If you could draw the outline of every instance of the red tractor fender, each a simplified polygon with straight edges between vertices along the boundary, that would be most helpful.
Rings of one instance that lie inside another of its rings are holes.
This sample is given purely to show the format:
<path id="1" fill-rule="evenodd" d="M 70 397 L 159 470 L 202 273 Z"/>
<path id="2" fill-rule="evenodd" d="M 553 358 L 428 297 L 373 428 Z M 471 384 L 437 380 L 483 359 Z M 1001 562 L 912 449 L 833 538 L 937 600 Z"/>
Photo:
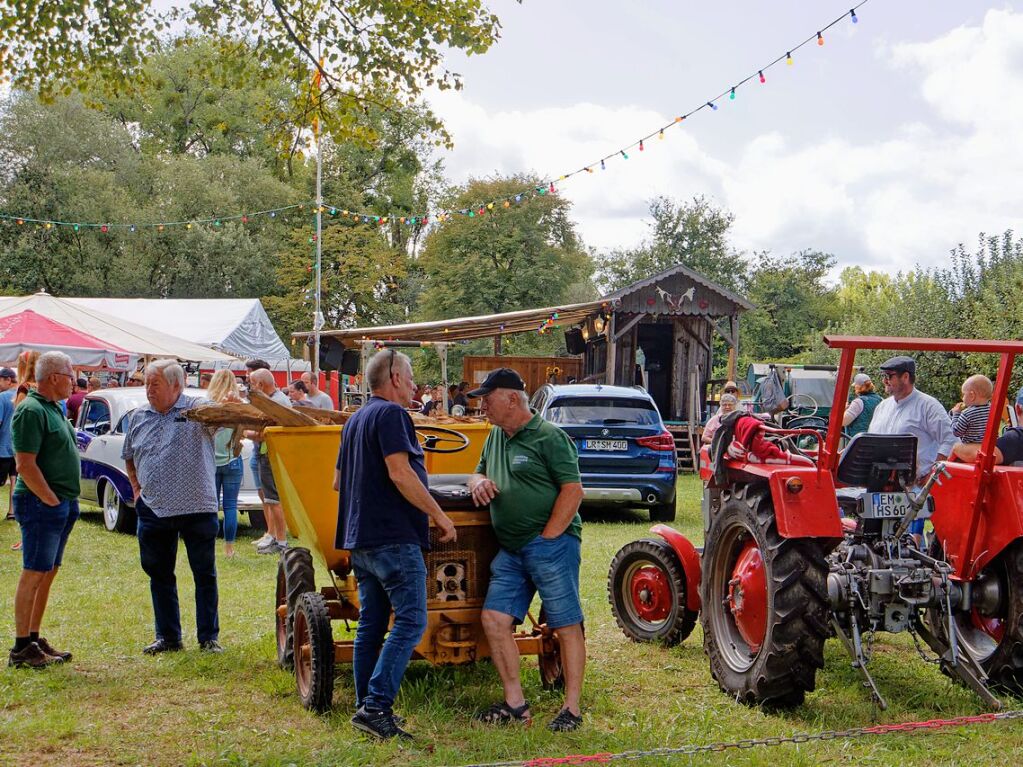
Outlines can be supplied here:
<path id="1" fill-rule="evenodd" d="M 671 527 L 663 524 L 658 524 L 650 528 L 650 532 L 660 536 L 670 545 L 680 560 L 686 580 L 686 605 L 688 609 L 698 613 L 701 607 L 699 588 L 701 580 L 701 560 L 700 555 L 693 544 L 683 534 Z"/>

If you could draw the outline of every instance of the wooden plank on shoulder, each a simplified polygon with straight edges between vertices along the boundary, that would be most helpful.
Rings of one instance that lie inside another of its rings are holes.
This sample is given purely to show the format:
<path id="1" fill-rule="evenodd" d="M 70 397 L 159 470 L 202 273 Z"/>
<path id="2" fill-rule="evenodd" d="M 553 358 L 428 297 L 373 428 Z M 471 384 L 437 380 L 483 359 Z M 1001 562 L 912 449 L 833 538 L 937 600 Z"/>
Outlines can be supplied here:
<path id="1" fill-rule="evenodd" d="M 304 413 L 300 410 L 279 404 L 261 392 L 253 390 L 249 394 L 250 403 L 280 426 L 313 426 L 318 425 L 318 421 Z"/>

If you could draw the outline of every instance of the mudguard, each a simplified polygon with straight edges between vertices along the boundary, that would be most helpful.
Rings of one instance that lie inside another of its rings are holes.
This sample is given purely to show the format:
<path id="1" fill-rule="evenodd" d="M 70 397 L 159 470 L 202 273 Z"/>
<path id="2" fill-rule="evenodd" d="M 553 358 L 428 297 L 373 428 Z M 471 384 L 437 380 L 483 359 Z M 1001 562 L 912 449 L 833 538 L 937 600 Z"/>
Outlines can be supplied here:
<path id="1" fill-rule="evenodd" d="M 700 555 L 694 546 L 683 534 L 671 527 L 663 524 L 659 524 L 650 528 L 650 532 L 660 536 L 672 547 L 681 562 L 686 579 L 686 607 L 697 613 L 701 607 L 699 592 L 701 577 L 701 562 Z"/>

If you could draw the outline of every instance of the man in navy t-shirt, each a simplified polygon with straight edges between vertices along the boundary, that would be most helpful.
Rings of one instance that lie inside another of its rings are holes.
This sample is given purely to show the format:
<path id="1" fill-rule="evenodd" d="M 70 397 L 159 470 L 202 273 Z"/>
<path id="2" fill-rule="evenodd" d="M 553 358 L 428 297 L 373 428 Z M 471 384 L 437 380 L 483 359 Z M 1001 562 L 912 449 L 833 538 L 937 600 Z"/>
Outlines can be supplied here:
<path id="1" fill-rule="evenodd" d="M 368 363 L 365 372 L 372 396 L 344 425 L 334 485 L 340 494 L 336 547 L 350 550 L 361 603 L 353 654 L 357 710 L 351 721 L 355 727 L 381 738 L 412 737 L 395 724 L 392 708 L 407 665 L 427 626 L 426 601 L 426 572 L 423 550 L 429 548 L 429 519 L 440 529 L 439 542 L 455 541 L 455 526 L 429 493 L 422 449 L 417 440 L 413 423 L 405 409 L 411 406 L 415 389 L 409 357 L 391 349 L 378 352 Z M 395 622 L 388 635 L 388 625 L 392 608 Z"/>

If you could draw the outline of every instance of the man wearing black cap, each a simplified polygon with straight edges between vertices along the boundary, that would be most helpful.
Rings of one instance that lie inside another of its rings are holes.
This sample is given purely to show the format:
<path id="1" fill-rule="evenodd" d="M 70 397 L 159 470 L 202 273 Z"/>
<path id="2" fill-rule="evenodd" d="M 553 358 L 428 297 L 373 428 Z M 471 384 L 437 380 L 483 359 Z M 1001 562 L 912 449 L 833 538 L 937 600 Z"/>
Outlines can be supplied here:
<path id="1" fill-rule="evenodd" d="M 480 720 L 490 723 L 530 722 L 532 715 L 521 688 L 519 653 L 513 638 L 514 625 L 522 622 L 535 592 L 539 592 L 549 625 L 558 637 L 563 662 L 565 682 L 565 704 L 548 728 L 554 731 L 575 730 L 582 722 L 579 704 L 585 664 L 585 652 L 579 584 L 581 521 L 578 511 L 583 495 L 576 448 L 567 434 L 530 409 L 522 378 L 513 370 L 504 368 L 493 371 L 480 387 L 467 396 L 482 397 L 484 411 L 493 425 L 469 487 L 476 505 L 489 504 L 493 527 L 501 548 L 491 564 L 491 577 L 481 619 L 504 689 L 504 698 L 479 715 Z"/>
<path id="2" fill-rule="evenodd" d="M 922 483 L 929 475 L 936 461 L 944 461 L 950 454 L 955 440 L 947 413 L 942 405 L 933 397 L 915 388 L 915 360 L 907 356 L 895 356 L 881 365 L 881 375 L 886 391 L 890 396 L 877 405 L 870 423 L 869 433 L 882 434 L 911 434 L 917 437 L 917 463 L 918 483 Z"/>

